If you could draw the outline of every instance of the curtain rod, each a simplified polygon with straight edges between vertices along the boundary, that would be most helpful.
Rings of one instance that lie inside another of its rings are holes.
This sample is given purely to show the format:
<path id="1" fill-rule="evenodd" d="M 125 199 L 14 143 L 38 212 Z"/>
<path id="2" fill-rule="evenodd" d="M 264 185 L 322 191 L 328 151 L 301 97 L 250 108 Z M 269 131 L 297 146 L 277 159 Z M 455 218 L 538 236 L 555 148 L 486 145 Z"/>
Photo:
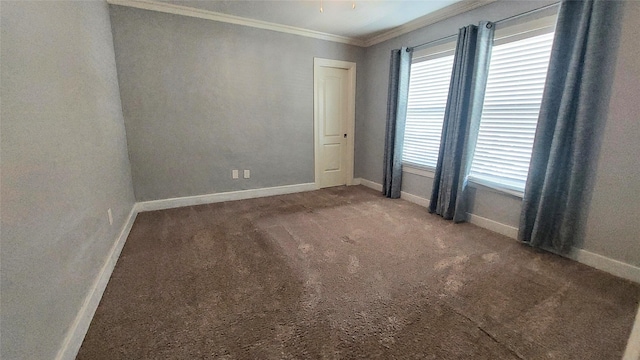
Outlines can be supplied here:
<path id="1" fill-rule="evenodd" d="M 530 10 L 523 13 L 508 17 L 494 22 L 495 24 L 499 24 L 503 22 L 515 19 L 529 15 L 535 13 L 557 6 L 559 6 L 560 2 L 556 2 L 539 8 Z"/>
<path id="2" fill-rule="evenodd" d="M 452 34 L 454 35 L 450 35 L 434 40 L 421 44 L 412 47 L 408 47 L 407 50 L 407 51 L 411 51 L 417 49 L 415 48 L 419 48 L 431 45 L 435 43 L 440 42 L 457 37 L 458 35 L 456 34 Z"/>
<path id="3" fill-rule="evenodd" d="M 499 24 L 503 22 L 519 18 L 525 16 L 557 6 L 561 3 L 557 2 L 538 8 L 534 9 L 512 16 L 493 22 L 495 24 Z M 453 34 L 441 38 L 407 48 L 407 51 L 411 51 L 420 48 L 431 45 L 435 43 L 444 41 L 453 38 L 457 37 L 457 34 Z"/>

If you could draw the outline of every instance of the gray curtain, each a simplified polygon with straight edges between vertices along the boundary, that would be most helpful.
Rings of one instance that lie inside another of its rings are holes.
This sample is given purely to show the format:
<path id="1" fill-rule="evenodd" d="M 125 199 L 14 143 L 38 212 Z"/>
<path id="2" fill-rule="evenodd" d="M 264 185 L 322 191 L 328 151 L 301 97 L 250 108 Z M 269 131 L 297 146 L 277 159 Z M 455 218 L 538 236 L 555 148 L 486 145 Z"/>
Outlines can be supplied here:
<path id="1" fill-rule="evenodd" d="M 519 240 L 534 246 L 561 253 L 568 253 L 582 234 L 582 225 L 590 197 L 589 192 L 595 157 L 598 149 L 607 109 L 617 48 L 622 2 L 585 0 L 581 1 L 563 1 L 560 8 L 545 90 L 541 106 L 524 197 L 520 223 Z"/>
<path id="2" fill-rule="evenodd" d="M 393 198 L 399 198 L 401 193 L 402 171 L 402 157 L 408 98 L 410 70 L 411 65 L 412 49 L 404 47 L 401 49 L 392 50 L 390 64 L 386 130 L 385 141 L 383 185 L 383 193 L 386 197 Z"/>
<path id="3" fill-rule="evenodd" d="M 450 87 L 445 112 L 438 160 L 435 173 L 429 209 L 431 213 L 436 213 L 447 219 L 452 219 L 456 222 L 466 221 L 466 202 L 467 178 L 473 155 L 478 133 L 483 103 L 494 31 L 494 24 L 489 22 L 480 22 L 479 26 L 470 25 L 459 30 Z"/>

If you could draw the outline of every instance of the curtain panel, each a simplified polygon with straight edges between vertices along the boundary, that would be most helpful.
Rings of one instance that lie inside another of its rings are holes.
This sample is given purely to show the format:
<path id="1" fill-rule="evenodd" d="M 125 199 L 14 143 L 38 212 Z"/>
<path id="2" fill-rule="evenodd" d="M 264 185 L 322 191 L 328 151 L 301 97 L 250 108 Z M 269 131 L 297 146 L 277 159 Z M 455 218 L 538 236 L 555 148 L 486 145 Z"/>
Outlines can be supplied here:
<path id="1" fill-rule="evenodd" d="M 520 222 L 519 240 L 534 246 L 565 254 L 571 251 L 581 233 L 590 195 L 590 183 L 608 106 L 620 25 L 622 1 L 585 0 L 581 1 L 563 1 L 560 8 L 544 93 L 535 136 Z"/>
<path id="2" fill-rule="evenodd" d="M 410 73 L 412 53 L 412 48 L 402 47 L 404 48 L 392 50 L 390 62 L 387 114 L 383 171 L 383 193 L 386 197 L 393 198 L 400 198 L 402 178 L 402 157 L 408 98 Z"/>
<path id="3" fill-rule="evenodd" d="M 466 221 L 466 202 L 467 178 L 471 163 L 479 129 L 490 58 L 495 26 L 490 22 L 482 21 L 478 26 L 470 25 L 459 30 L 448 97 L 443 124 L 439 154 L 432 190 L 429 211 L 440 215 L 446 219 L 452 219 L 456 222 Z"/>

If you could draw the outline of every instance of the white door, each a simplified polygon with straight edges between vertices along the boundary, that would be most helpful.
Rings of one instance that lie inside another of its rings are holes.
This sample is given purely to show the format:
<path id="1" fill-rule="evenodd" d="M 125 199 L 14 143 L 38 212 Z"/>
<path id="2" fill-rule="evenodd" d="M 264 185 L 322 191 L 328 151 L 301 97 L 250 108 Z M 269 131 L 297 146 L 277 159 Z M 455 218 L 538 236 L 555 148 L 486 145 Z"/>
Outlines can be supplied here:
<path id="1" fill-rule="evenodd" d="M 354 113 L 353 106 L 352 73 L 352 69 L 328 66 L 316 66 L 315 82 L 316 134 L 316 182 L 320 188 L 350 184 L 353 176 L 353 152 L 352 148 L 353 144 L 353 132 L 350 119 Z"/>

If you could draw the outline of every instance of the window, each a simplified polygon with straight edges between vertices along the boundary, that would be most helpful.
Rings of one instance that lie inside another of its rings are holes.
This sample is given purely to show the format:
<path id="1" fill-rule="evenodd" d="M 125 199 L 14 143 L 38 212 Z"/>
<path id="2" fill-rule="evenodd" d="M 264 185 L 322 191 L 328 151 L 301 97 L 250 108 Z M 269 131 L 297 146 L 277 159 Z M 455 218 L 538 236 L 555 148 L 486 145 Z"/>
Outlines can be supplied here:
<path id="1" fill-rule="evenodd" d="M 437 163 L 441 133 L 454 58 L 455 42 L 449 43 L 414 52 L 411 69 L 403 152 L 403 163 L 420 167 L 435 168 Z"/>
<path id="2" fill-rule="evenodd" d="M 495 188 L 514 191 L 520 193 L 524 191 L 531 155 L 532 148 L 546 77 L 553 38 L 555 16 L 534 21 L 521 25 L 496 31 L 478 137 L 469 177 L 471 181 Z"/>
<path id="3" fill-rule="evenodd" d="M 495 35 L 478 137 L 469 177 L 472 182 L 518 194 L 523 193 L 528 172 L 533 142 L 542 98 L 553 39 L 556 15 L 498 29 Z M 414 52 L 411 69 L 403 155 L 403 163 L 410 166 L 434 169 L 437 164 L 443 120 L 448 95 L 456 42 L 452 42 Z"/>

